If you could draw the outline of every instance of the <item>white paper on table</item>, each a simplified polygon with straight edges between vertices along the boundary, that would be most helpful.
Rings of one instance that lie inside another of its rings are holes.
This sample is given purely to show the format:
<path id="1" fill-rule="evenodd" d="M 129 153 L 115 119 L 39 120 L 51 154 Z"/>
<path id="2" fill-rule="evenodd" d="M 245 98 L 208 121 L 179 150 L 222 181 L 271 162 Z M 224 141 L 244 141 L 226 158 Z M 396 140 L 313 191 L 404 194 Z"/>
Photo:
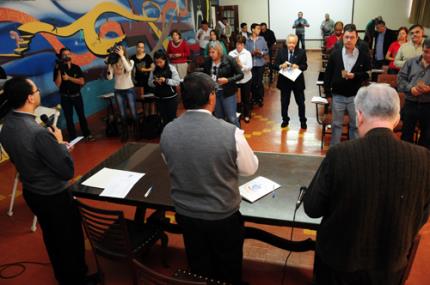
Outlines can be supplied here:
<path id="1" fill-rule="evenodd" d="M 277 183 L 267 178 L 260 176 L 258 176 L 252 180 L 240 186 L 239 189 L 241 196 L 245 199 L 252 203 L 280 187 L 281 186 Z"/>
<path id="2" fill-rule="evenodd" d="M 294 82 L 296 81 L 296 80 L 302 72 L 299 68 L 283 68 L 285 69 L 280 69 L 279 72 L 282 75 L 286 77 Z"/>
<path id="3" fill-rule="evenodd" d="M 122 178 L 123 176 L 127 176 L 128 174 L 132 174 L 141 175 L 139 179 L 145 175 L 144 173 L 140 173 L 121 170 L 113 169 L 105 167 L 87 179 L 83 182 L 81 184 L 86 186 L 100 188 L 104 189 L 109 186 L 109 185 L 113 179 Z"/>
<path id="4" fill-rule="evenodd" d="M 123 172 L 117 174 L 113 179 L 111 179 L 109 183 L 100 194 L 100 196 L 119 198 L 123 198 L 127 196 L 127 195 L 133 187 L 145 174 L 144 173 L 140 173 L 125 171 L 121 171 Z"/>

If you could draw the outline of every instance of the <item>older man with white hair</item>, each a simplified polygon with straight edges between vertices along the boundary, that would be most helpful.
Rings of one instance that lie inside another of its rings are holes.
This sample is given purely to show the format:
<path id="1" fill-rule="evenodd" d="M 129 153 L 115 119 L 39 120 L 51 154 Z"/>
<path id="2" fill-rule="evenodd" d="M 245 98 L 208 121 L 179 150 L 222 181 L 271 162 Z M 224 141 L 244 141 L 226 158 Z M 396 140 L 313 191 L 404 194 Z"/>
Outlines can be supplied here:
<path id="1" fill-rule="evenodd" d="M 316 250 L 314 268 L 314 284 L 368 284 L 400 285 L 408 260 L 408 253 L 415 237 L 422 226 L 427 221 L 430 201 L 430 153 L 427 149 L 401 141 L 392 132 L 399 119 L 400 104 L 397 92 L 389 86 L 381 84 L 375 84 L 361 88 L 355 98 L 358 130 L 360 138 L 336 145 L 329 150 L 304 197 L 304 209 L 308 216 L 315 218 L 322 217 L 322 221 L 317 233 Z"/>

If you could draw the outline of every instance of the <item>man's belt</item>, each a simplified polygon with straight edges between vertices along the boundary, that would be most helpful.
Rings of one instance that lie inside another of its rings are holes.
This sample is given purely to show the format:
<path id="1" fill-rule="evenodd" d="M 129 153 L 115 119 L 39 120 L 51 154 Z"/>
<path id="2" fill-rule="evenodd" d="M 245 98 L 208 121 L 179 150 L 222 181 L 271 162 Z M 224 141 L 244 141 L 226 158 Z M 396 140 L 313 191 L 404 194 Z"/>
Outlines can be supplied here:
<path id="1" fill-rule="evenodd" d="M 70 98 L 74 98 L 79 96 L 82 94 L 79 92 L 70 94 L 65 93 L 61 93 L 61 96 L 69 97 Z"/>

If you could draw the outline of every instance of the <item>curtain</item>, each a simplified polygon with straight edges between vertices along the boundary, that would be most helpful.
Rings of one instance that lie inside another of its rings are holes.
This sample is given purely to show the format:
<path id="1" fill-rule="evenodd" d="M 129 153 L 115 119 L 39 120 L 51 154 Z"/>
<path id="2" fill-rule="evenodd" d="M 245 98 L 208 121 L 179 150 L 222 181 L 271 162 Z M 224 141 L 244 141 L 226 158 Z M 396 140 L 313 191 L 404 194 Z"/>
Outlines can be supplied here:
<path id="1" fill-rule="evenodd" d="M 426 27 L 430 27 L 430 0 L 413 0 L 412 4 L 411 11 L 409 18 L 409 22 L 415 24 L 420 24 Z"/>

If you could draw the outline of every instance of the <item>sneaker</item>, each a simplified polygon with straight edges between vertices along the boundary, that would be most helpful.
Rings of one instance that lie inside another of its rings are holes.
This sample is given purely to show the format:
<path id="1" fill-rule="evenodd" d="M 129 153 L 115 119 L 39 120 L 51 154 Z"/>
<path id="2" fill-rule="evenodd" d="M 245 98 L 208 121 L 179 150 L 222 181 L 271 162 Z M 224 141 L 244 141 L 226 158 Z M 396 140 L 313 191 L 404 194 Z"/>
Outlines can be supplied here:
<path id="1" fill-rule="evenodd" d="M 288 127 L 289 123 L 287 122 L 282 122 L 281 127 L 282 128 L 284 128 Z"/>
<path id="2" fill-rule="evenodd" d="M 249 123 L 250 121 L 250 117 L 246 116 L 244 118 L 245 123 Z"/>
<path id="3" fill-rule="evenodd" d="M 85 141 L 90 142 L 94 142 L 95 140 L 95 138 L 91 135 L 89 135 L 85 137 Z"/>
<path id="4" fill-rule="evenodd" d="M 307 128 L 307 126 L 306 122 L 302 122 L 301 125 L 301 129 L 302 129 L 306 130 Z"/>

